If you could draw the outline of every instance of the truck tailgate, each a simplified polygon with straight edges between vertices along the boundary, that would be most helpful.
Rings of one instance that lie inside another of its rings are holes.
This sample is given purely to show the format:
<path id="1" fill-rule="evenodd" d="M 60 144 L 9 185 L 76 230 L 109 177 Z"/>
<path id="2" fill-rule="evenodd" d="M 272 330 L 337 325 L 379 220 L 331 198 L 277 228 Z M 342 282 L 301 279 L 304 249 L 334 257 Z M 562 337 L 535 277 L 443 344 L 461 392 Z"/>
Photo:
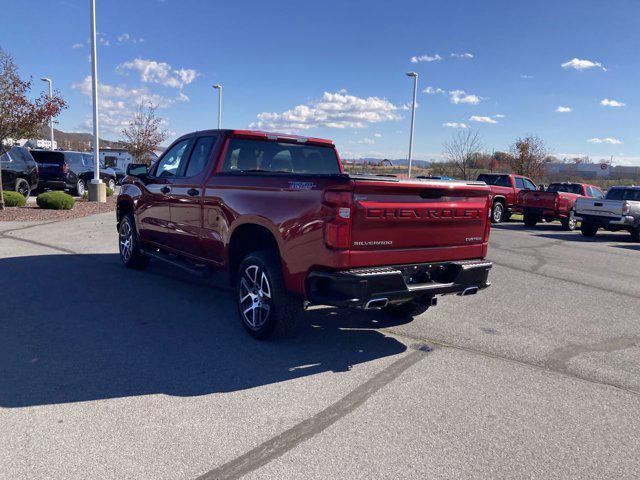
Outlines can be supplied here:
<path id="1" fill-rule="evenodd" d="M 623 206 L 623 202 L 619 200 L 589 199 L 591 198 L 579 198 L 576 202 L 576 216 L 587 215 L 609 217 L 615 217 L 620 218 L 623 214 L 622 210 Z"/>
<path id="2" fill-rule="evenodd" d="M 367 259 L 368 263 L 387 264 L 399 262 L 404 258 L 411 258 L 415 261 L 443 261 L 452 258 L 479 258 L 485 255 L 489 232 L 490 190 L 483 182 L 432 182 L 407 180 L 395 181 L 379 181 L 355 178 L 351 241 L 351 258 L 353 263 L 360 263 L 357 259 Z"/>
<path id="3" fill-rule="evenodd" d="M 518 204 L 524 207 L 550 210 L 554 210 L 557 206 L 558 192 L 529 191 L 522 191 L 519 196 Z"/>

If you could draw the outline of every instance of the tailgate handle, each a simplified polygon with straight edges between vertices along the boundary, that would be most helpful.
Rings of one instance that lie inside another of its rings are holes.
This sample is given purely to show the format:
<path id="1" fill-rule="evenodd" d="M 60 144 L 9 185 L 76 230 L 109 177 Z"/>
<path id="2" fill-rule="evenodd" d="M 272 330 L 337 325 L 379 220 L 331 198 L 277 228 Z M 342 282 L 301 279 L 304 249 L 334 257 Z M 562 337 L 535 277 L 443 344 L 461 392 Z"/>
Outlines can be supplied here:
<path id="1" fill-rule="evenodd" d="M 443 195 L 445 191 L 442 189 L 425 189 L 427 190 L 423 190 L 420 194 L 420 197 L 424 199 L 434 199 L 441 198 Z"/>
<path id="2" fill-rule="evenodd" d="M 596 203 L 595 201 L 594 206 L 598 207 L 602 207 L 603 205 L 603 203 L 597 202 Z"/>

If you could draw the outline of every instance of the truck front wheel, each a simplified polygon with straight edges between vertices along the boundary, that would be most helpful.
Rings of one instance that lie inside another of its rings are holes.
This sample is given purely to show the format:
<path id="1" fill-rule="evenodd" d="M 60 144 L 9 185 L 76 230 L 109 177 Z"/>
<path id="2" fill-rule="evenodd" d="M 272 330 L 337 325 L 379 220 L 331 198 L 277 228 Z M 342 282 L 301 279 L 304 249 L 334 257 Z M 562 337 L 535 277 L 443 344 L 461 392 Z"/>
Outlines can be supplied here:
<path id="1" fill-rule="evenodd" d="M 637 242 L 640 241 L 640 227 L 636 227 L 632 229 L 631 228 L 630 232 L 632 240 Z"/>
<path id="2" fill-rule="evenodd" d="M 293 330 L 297 319 L 303 312 L 302 301 L 289 293 L 285 287 L 280 260 L 275 252 L 267 251 L 259 251 L 248 254 L 242 261 L 237 272 L 235 293 L 239 316 L 243 326 L 250 335 L 258 339 L 266 339 L 272 337 L 284 337 Z"/>
<path id="3" fill-rule="evenodd" d="M 536 225 L 540 220 L 541 219 L 537 216 L 525 211 L 523 217 L 523 221 L 525 226 L 530 227 L 535 227 Z"/>
<path id="4" fill-rule="evenodd" d="M 586 223 L 583 219 L 581 226 L 581 232 L 583 236 L 588 237 L 593 237 L 597 234 L 598 228 L 598 226 L 594 224 L 587 222 Z"/>

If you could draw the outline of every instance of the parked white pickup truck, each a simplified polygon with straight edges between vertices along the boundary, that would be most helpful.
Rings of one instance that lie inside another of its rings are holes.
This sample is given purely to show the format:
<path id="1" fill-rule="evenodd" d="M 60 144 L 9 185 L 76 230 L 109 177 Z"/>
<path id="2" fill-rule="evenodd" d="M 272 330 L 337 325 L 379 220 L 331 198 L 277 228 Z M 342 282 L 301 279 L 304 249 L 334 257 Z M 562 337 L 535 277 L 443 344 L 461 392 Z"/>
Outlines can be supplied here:
<path id="1" fill-rule="evenodd" d="M 591 237 L 595 236 L 599 228 L 611 231 L 627 230 L 635 241 L 640 241 L 640 186 L 629 187 L 621 186 L 610 188 L 604 199 L 584 198 L 578 198 L 575 205 L 575 215 L 582 219 L 581 231 L 584 236 Z"/>

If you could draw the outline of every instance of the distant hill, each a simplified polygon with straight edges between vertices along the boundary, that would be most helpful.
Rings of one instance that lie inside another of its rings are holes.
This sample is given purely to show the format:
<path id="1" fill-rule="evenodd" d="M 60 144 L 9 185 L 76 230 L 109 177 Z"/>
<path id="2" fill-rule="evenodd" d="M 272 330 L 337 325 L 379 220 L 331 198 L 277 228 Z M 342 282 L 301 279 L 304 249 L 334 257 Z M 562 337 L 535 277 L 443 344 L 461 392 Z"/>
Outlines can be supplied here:
<path id="1" fill-rule="evenodd" d="M 54 139 L 57 143 L 58 147 L 65 150 L 90 151 L 92 150 L 93 135 L 91 133 L 65 132 L 54 128 Z M 120 148 L 124 146 L 118 142 L 100 139 L 100 147 L 111 148 Z M 49 139 L 50 135 L 50 131 L 48 127 L 43 127 L 40 131 L 40 138 Z"/>

